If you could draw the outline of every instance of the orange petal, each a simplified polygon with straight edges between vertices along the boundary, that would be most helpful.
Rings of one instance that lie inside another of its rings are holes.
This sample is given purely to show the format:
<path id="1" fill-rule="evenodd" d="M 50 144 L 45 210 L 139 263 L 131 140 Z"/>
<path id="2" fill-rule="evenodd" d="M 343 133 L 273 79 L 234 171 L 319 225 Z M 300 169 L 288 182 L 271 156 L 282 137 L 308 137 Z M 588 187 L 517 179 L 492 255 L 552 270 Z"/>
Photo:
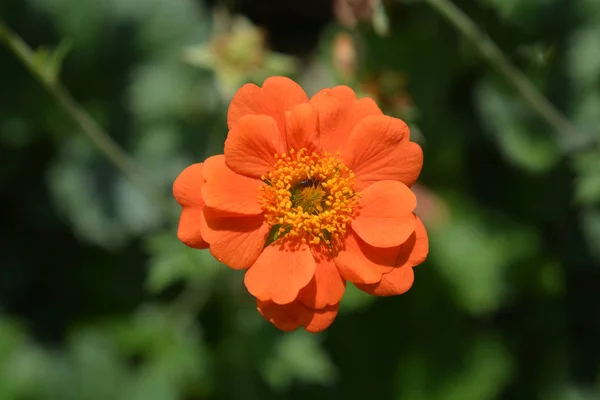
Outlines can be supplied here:
<path id="1" fill-rule="evenodd" d="M 314 310 L 307 307 L 298 301 L 283 305 L 280 305 L 270 301 L 265 301 L 257 300 L 257 309 L 261 315 L 279 329 L 285 331 L 293 331 L 302 325 L 307 331 L 315 333 L 322 331 L 331 325 L 338 313 L 339 305 L 329 306 L 320 310 Z"/>
<path id="2" fill-rule="evenodd" d="M 391 271 L 396 264 L 396 260 L 398 256 L 399 247 L 385 248 L 378 248 L 371 246 L 365 242 L 355 233 L 350 231 L 347 237 L 343 248 L 339 251 L 334 260 L 342 278 L 356 284 L 367 284 L 376 283 L 380 281 L 383 274 Z"/>
<path id="3" fill-rule="evenodd" d="M 177 233 L 178 239 L 186 245 L 193 248 L 200 249 L 205 249 L 209 247 L 208 243 L 203 239 L 201 229 L 201 223 L 203 208 L 198 206 L 194 207 L 183 207 L 179 221 Z"/>
<path id="4" fill-rule="evenodd" d="M 306 308 L 300 302 L 296 301 L 289 304 L 281 305 L 275 303 L 271 301 L 262 301 L 257 299 L 257 309 L 261 315 L 279 329 L 288 332 L 294 330 L 308 322 L 309 313 L 306 312 Z"/>
<path id="5" fill-rule="evenodd" d="M 249 292 L 258 299 L 265 301 L 272 301 L 278 304 L 288 304 L 295 300 L 300 290 L 307 285 L 314 276 L 316 266 L 314 258 L 308 246 L 304 244 L 292 247 L 275 242 L 265 248 L 251 268 L 245 273 L 245 284 Z"/>
<path id="6" fill-rule="evenodd" d="M 421 264 L 427 257 L 429 250 L 429 245 L 427 232 L 425 227 L 420 218 L 416 217 L 416 221 L 415 232 L 411 235 L 407 241 L 400 246 L 400 252 L 397 260 L 396 265 L 400 266 L 407 265 L 412 267 Z"/>
<path id="7" fill-rule="evenodd" d="M 232 213 L 252 215 L 261 214 L 262 210 L 261 206 L 258 201 L 260 191 L 259 189 L 262 184 L 260 180 L 246 177 L 233 172 L 225 163 L 225 159 L 224 155 L 217 155 L 207 159 L 204 164 L 204 175 L 206 182 L 202 188 L 202 196 L 208 207 Z"/>
<path id="8" fill-rule="evenodd" d="M 414 272 L 411 266 L 395 267 L 391 272 L 384 274 L 380 282 L 375 284 L 365 285 L 357 284 L 356 287 L 367 293 L 378 296 L 390 296 L 403 294 L 412 287 L 414 280 Z"/>
<path id="9" fill-rule="evenodd" d="M 302 148 L 306 148 L 309 154 L 315 151 L 319 148 L 317 118 L 317 111 L 309 104 L 302 104 L 285 113 L 286 126 L 285 130 L 286 134 L 287 147 L 288 151 L 292 149 L 298 150 Z"/>
<path id="10" fill-rule="evenodd" d="M 338 313 L 339 309 L 339 302 L 338 304 L 331 306 L 326 307 L 322 309 L 314 310 L 310 310 L 311 312 L 309 321 L 303 325 L 305 329 L 309 332 L 313 333 L 317 333 L 322 331 L 326 329 L 332 324 L 336 317 Z"/>
<path id="11" fill-rule="evenodd" d="M 281 154 L 285 152 L 285 144 L 275 121 L 272 117 L 263 115 L 247 115 L 239 120 L 234 127 L 229 133 L 225 143 L 224 152 L 226 164 L 236 173 L 260 179 L 262 175 L 266 174 L 275 163 L 275 154 Z"/>
<path id="12" fill-rule="evenodd" d="M 289 78 L 275 76 L 265 80 L 261 88 L 253 84 L 247 84 L 241 87 L 234 96 L 230 104 L 228 111 L 228 124 L 230 131 L 245 115 L 267 115 L 273 117 L 275 120 L 280 132 L 284 133 L 285 121 L 285 111 L 290 110 L 296 105 L 307 102 L 308 98 L 305 92 L 299 85 Z"/>
<path id="13" fill-rule="evenodd" d="M 179 221 L 177 235 L 183 243 L 192 248 L 203 249 L 208 247 L 201 234 L 201 216 L 203 208 L 205 204 L 201 194 L 201 189 L 204 184 L 203 167 L 203 163 L 198 163 L 190 166 L 183 170 L 174 182 L 173 189 L 173 194 L 177 202 L 182 206 L 182 210 Z"/>
<path id="14" fill-rule="evenodd" d="M 210 251 L 216 259 L 233 269 L 245 269 L 250 267 L 256 260 L 263 250 L 270 228 L 264 221 L 263 215 L 233 217 L 205 206 L 202 216 L 202 231 L 204 239 L 210 244 Z"/>
<path id="15" fill-rule="evenodd" d="M 416 206 L 416 197 L 405 184 L 395 181 L 380 181 L 371 185 L 362 191 L 358 203 L 358 214 L 351 222 L 353 230 L 370 245 L 378 247 L 390 247 L 397 246 L 406 241 L 415 229 L 415 218 L 413 211 Z"/>
<path id="16" fill-rule="evenodd" d="M 412 267 L 421 263 L 426 259 L 428 252 L 428 242 L 427 233 L 421 220 L 417 216 L 415 231 L 406 242 L 399 246 L 399 254 L 396 262 L 397 266 L 387 273 L 383 274 L 381 281 L 377 283 L 367 285 L 355 284 L 359 289 L 371 294 L 379 296 L 387 296 L 398 295 L 404 293 L 410 289 L 414 281 L 414 272 Z"/>
<path id="17" fill-rule="evenodd" d="M 416 182 L 422 168 L 423 160 L 422 148 L 418 144 L 409 141 L 409 128 L 402 120 L 386 116 L 372 116 L 361 120 L 353 130 L 342 153 L 342 158 L 346 166 L 355 173 L 355 190 L 360 191 L 376 181 L 385 180 L 398 180 L 410 186 Z"/>
<path id="18" fill-rule="evenodd" d="M 341 277 L 332 259 L 321 254 L 316 253 L 315 255 L 316 268 L 314 276 L 307 286 L 302 289 L 299 293 L 297 299 L 301 301 L 306 306 L 313 309 L 321 309 L 329 305 L 334 305 L 340 302 L 343 296 L 345 289 L 345 282 Z"/>
<path id="19" fill-rule="evenodd" d="M 382 112 L 373 100 L 368 98 L 361 99 L 357 99 L 352 89 L 346 86 L 339 86 L 332 89 L 324 89 L 311 98 L 310 102 L 314 106 L 318 113 L 321 148 L 332 154 L 343 149 L 353 129 L 357 123 L 366 117 L 376 115 L 382 115 Z"/>
<path id="20" fill-rule="evenodd" d="M 203 207 L 205 203 L 202 198 L 201 189 L 205 181 L 203 173 L 203 163 L 196 163 L 185 168 L 176 179 L 173 185 L 173 194 L 177 202 L 182 206 L 198 206 Z"/>

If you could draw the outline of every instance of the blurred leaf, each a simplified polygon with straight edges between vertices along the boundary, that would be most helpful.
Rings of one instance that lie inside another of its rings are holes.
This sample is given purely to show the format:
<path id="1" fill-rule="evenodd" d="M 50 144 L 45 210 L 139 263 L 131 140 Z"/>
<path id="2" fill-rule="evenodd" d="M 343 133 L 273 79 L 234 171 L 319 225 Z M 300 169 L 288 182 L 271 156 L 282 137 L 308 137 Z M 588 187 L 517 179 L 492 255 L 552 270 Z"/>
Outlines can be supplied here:
<path id="1" fill-rule="evenodd" d="M 587 243 L 588 248 L 596 258 L 598 260 L 600 260 L 600 210 L 595 208 L 589 208 L 582 211 L 581 221 L 583 229 L 584 236 Z"/>
<path id="2" fill-rule="evenodd" d="M 597 400 L 600 396 L 600 391 L 589 388 L 574 385 L 564 389 L 563 393 L 558 393 L 553 396 L 551 400 Z"/>
<path id="3" fill-rule="evenodd" d="M 449 221 L 438 229 L 430 231 L 431 250 L 429 258 L 433 260 L 452 288 L 455 299 L 469 313 L 477 315 L 489 313 L 499 308 L 509 292 L 507 277 L 507 271 L 511 264 L 536 252 L 538 248 L 537 236 L 523 227 L 511 223 L 504 218 L 496 218 L 483 214 L 462 200 L 460 209 L 454 207 Z"/>
<path id="4" fill-rule="evenodd" d="M 373 15 L 372 22 L 374 30 L 380 35 L 384 36 L 388 35 L 390 22 L 385 8 L 383 2 L 376 2 L 375 9 Z"/>
<path id="5" fill-rule="evenodd" d="M 553 132 L 547 131 L 541 131 L 532 125 L 532 115 L 530 109 L 523 104 L 521 99 L 513 95 L 506 94 L 489 79 L 482 81 L 476 91 L 477 103 L 484 128 L 492 135 L 509 161 L 532 172 L 541 173 L 553 167 L 559 159 L 558 147 L 554 139 Z"/>
<path id="6" fill-rule="evenodd" d="M 496 399 L 510 378 L 512 368 L 512 358 L 499 339 L 481 337 L 467 342 L 468 346 L 465 352 L 455 352 L 458 357 L 452 358 L 451 369 L 446 369 L 441 366 L 436 365 L 437 358 L 434 354 L 429 356 L 416 352 L 403 358 L 400 365 L 396 399 L 427 400 L 489 400 Z"/>
<path id="7" fill-rule="evenodd" d="M 600 19 L 600 3 L 596 0 L 576 0 L 574 3 L 574 8 L 576 11 L 579 18 L 586 21 L 593 23 L 597 23 Z"/>
<path id="8" fill-rule="evenodd" d="M 64 60 L 72 45 L 71 40 L 63 40 L 55 49 L 51 50 L 44 49 L 42 48 L 37 50 L 35 54 L 37 67 L 49 80 L 51 82 L 56 82 L 59 75 Z"/>
<path id="9" fill-rule="evenodd" d="M 524 1 L 520 0 L 479 0 L 480 2 L 488 5 L 497 10 L 502 17 L 513 22 L 515 22 L 527 28 L 527 24 L 536 21 L 536 17 L 539 18 L 540 10 L 551 9 L 557 2 L 557 0 L 528 0 Z"/>
<path id="10" fill-rule="evenodd" d="M 166 233 L 155 235 L 147 239 L 147 247 L 151 258 L 149 264 L 149 275 L 145 286 L 152 292 L 160 292 L 181 279 L 189 283 L 197 283 L 206 290 L 210 288 L 218 274 L 227 268 L 213 257 L 208 250 L 200 250 L 189 248 L 179 241 L 174 231 L 170 231 Z"/>
<path id="11" fill-rule="evenodd" d="M 592 25 L 583 28 L 573 33 L 569 41 L 570 47 L 567 57 L 570 76 L 576 86 L 581 89 L 587 90 L 600 81 L 600 27 L 597 25 Z"/>
<path id="12" fill-rule="evenodd" d="M 36 132 L 32 128 L 31 123 L 24 118 L 15 115 L 5 118 L 0 117 L 1 122 L 0 125 L 0 142 L 7 147 L 17 149 L 23 148 L 31 143 L 36 136 Z"/>
<path id="13" fill-rule="evenodd" d="M 43 352 L 30 341 L 25 332 L 17 323 L 0 315 L 0 397 L 4 400 L 15 400 L 37 398 L 43 391 L 44 385 L 43 381 L 49 377 L 48 371 L 51 367 L 50 360 Z"/>
<path id="14" fill-rule="evenodd" d="M 74 394 L 72 398 L 86 400 L 116 399 L 125 400 L 122 396 L 124 386 L 128 378 L 127 366 L 122 363 L 118 349 L 113 341 L 102 331 L 95 329 L 87 329 L 74 335 L 69 344 L 69 358 L 72 377 L 79 384 L 72 388 Z"/>
<path id="15" fill-rule="evenodd" d="M 77 47 L 78 51 L 86 52 L 88 54 L 92 54 L 96 44 L 104 35 L 100 34 L 108 28 L 106 22 L 113 21 L 109 18 L 111 9 L 105 1 L 101 2 L 85 0 L 31 0 L 32 5 L 39 11 L 50 15 L 57 29 L 63 37 L 70 38 Z"/>
<path id="16" fill-rule="evenodd" d="M 280 390 L 289 387 L 293 381 L 315 384 L 331 384 L 337 376 L 336 370 L 330 359 L 324 352 L 318 341 L 318 336 L 306 332 L 302 330 L 280 335 L 274 349 L 274 353 L 266 361 L 261 370 L 264 377 L 273 388 Z"/>
<path id="17" fill-rule="evenodd" d="M 597 111 L 600 107 L 600 91 L 597 86 L 600 81 L 600 29 L 597 23 L 580 28 L 572 34 L 569 40 L 569 49 L 567 55 L 567 64 L 570 81 L 574 87 L 573 94 L 568 104 L 570 117 L 582 131 L 587 132 L 600 139 L 600 115 Z"/>
<path id="18" fill-rule="evenodd" d="M 347 313 L 351 313 L 363 309 L 370 307 L 373 302 L 375 301 L 376 297 L 368 294 L 360 290 L 350 283 L 347 283 L 346 290 L 343 298 L 340 305 L 340 314 Z"/>
<path id="19" fill-rule="evenodd" d="M 183 317 L 174 313 L 168 308 L 162 308 L 154 306 L 146 306 L 138 311 L 133 318 L 112 325 L 111 330 L 122 351 L 131 356 L 141 357 L 142 362 L 140 368 L 162 369 L 164 374 L 174 386 L 183 387 L 192 384 L 204 386 L 204 390 L 209 389 L 209 374 L 211 364 L 210 355 L 205 346 L 201 332 L 197 326 L 189 323 L 187 316 Z"/>
<path id="20" fill-rule="evenodd" d="M 155 53 L 170 54 L 170 58 L 175 58 L 183 46 L 191 45 L 198 40 L 202 40 L 207 36 L 209 25 L 201 2 L 162 0 L 147 0 L 142 2 L 138 0 L 139 6 L 146 9 L 147 13 L 142 16 L 138 42 L 144 50 Z M 124 0 L 114 0 L 115 4 Z"/>
<path id="21" fill-rule="evenodd" d="M 575 156 L 575 168 L 578 172 L 578 173 L 575 183 L 575 199 L 579 204 L 588 205 L 596 204 L 600 203 L 600 152 L 593 150 L 580 153 Z"/>
<path id="22" fill-rule="evenodd" d="M 50 187 L 56 206 L 71 223 L 76 233 L 84 240 L 109 248 L 117 248 L 123 245 L 133 236 L 151 231 L 162 223 L 163 215 L 156 205 L 143 193 L 102 157 L 82 135 L 73 135 L 65 143 L 61 153 L 50 169 L 48 178 Z"/>
<path id="23" fill-rule="evenodd" d="M 192 89 L 193 71 L 176 61 L 170 59 L 150 62 L 140 65 L 134 72 L 130 90 L 130 106 L 136 117 L 142 121 L 147 122 L 161 121 L 172 118 L 182 116 L 185 109 L 185 100 Z"/>
<path id="24" fill-rule="evenodd" d="M 544 262 L 540 267 L 538 275 L 539 285 L 544 292 L 551 295 L 558 295 L 564 293 L 564 277 L 562 271 L 561 264 L 557 261 L 553 260 Z"/>

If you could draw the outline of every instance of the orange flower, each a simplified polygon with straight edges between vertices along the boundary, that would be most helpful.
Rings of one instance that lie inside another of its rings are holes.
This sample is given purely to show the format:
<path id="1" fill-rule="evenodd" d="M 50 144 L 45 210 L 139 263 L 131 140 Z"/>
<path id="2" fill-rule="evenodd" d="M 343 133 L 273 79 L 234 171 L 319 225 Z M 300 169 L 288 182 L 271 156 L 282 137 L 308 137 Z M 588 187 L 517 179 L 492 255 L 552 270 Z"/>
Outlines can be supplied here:
<path id="1" fill-rule="evenodd" d="M 229 132 L 223 154 L 210 157 L 202 164 L 194 164 L 183 171 L 174 184 L 174 196 L 182 207 L 178 236 L 186 245 L 197 248 L 208 248 L 217 259 L 233 269 L 245 270 L 245 286 L 257 300 L 258 311 L 278 328 L 288 331 L 302 326 L 308 331 L 317 332 L 327 328 L 335 318 L 348 280 L 367 293 L 382 296 L 401 294 L 411 288 L 414 278 L 412 267 L 424 261 L 428 251 L 427 234 L 421 221 L 415 216 L 416 198 L 410 188 L 416 181 L 422 167 L 422 149 L 409 139 L 409 129 L 403 121 L 384 115 L 371 99 L 358 99 L 350 88 L 343 86 L 322 90 L 310 99 L 296 83 L 282 76 L 266 79 L 262 88 L 252 84 L 245 85 L 234 96 L 228 111 Z"/>

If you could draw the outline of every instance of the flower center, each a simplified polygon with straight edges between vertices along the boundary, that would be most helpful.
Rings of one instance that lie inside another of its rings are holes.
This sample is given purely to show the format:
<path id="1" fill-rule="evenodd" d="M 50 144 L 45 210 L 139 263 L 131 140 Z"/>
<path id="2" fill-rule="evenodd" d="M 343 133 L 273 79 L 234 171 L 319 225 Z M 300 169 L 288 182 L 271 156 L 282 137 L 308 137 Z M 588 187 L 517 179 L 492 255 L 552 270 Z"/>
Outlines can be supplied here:
<path id="1" fill-rule="evenodd" d="M 354 173 L 345 166 L 339 158 L 326 153 L 320 155 L 316 153 L 309 154 L 304 148 L 297 151 L 291 150 L 289 155 L 275 155 L 276 161 L 272 171 L 261 178 L 265 183 L 261 188 L 260 200 L 264 210 L 267 223 L 272 226 L 271 241 L 281 238 L 298 239 L 304 243 L 318 244 L 323 242 L 332 247 L 345 233 L 354 211 L 358 196 L 353 189 Z"/>

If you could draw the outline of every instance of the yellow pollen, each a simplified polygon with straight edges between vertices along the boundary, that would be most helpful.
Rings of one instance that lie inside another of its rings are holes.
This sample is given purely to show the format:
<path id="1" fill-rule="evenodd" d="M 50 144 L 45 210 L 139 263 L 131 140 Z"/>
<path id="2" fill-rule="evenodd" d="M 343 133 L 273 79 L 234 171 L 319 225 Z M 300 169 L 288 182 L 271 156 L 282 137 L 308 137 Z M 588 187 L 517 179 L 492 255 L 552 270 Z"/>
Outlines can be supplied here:
<path id="1" fill-rule="evenodd" d="M 325 242 L 329 247 L 334 246 L 342 238 L 353 215 L 358 196 L 353 189 L 354 173 L 343 164 L 338 155 L 309 153 L 303 148 L 299 150 L 290 150 L 289 154 L 276 154 L 273 170 L 261 178 L 265 183 L 261 188 L 259 199 L 264 210 L 267 223 L 275 229 L 274 238 L 295 238 L 304 243 L 320 244 Z"/>

